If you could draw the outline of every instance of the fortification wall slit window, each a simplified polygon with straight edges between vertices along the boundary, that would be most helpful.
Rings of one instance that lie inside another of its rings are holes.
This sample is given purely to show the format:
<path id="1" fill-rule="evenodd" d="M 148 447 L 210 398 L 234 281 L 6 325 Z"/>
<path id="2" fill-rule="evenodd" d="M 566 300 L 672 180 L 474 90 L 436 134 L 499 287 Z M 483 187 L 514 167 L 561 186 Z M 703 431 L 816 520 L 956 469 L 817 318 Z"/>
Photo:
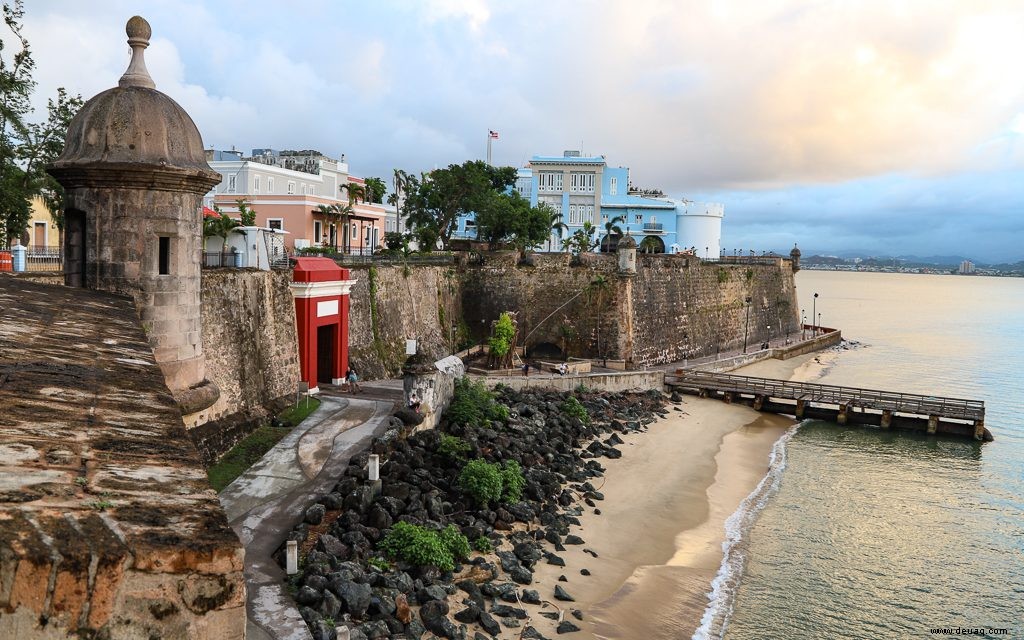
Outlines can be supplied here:
<path id="1" fill-rule="evenodd" d="M 171 238 L 166 236 L 160 236 L 158 239 L 158 275 L 170 275 L 170 250 Z"/>

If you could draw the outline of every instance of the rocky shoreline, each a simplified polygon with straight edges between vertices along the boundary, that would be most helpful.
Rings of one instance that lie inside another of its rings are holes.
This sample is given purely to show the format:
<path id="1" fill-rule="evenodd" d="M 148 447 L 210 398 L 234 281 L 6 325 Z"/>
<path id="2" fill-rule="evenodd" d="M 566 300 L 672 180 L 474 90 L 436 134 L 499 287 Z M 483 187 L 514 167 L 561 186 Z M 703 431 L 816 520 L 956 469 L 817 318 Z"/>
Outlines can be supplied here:
<path id="1" fill-rule="evenodd" d="M 547 594 L 530 588 L 537 563 L 565 566 L 559 554 L 568 545 L 586 545 L 581 536 L 571 532 L 586 508 L 600 515 L 597 503 L 604 497 L 592 482 L 605 472 L 599 458 L 621 458 L 619 434 L 641 431 L 666 412 L 666 399 L 661 393 L 564 393 L 534 389 L 519 392 L 500 386 L 488 400 L 494 410 L 467 420 L 465 411 L 446 414 L 438 429 L 410 433 L 419 417 L 404 409 L 392 419 L 392 427 L 365 452 L 353 458 L 332 492 L 320 497 L 289 535 L 302 549 L 300 570 L 287 584 L 315 640 L 437 637 L 482 640 L 493 637 L 545 638 L 534 626 L 533 613 L 557 620 L 557 634 L 574 632 L 583 614 L 572 606 L 572 593 L 559 584 Z M 457 560 L 452 570 L 413 564 L 383 552 L 385 540 L 401 521 L 438 532 L 451 525 L 479 550 Z M 521 499 L 481 505 L 464 487 L 459 475 L 470 459 L 516 466 L 522 470 Z M 366 466 L 371 452 L 382 456 L 381 482 L 369 482 Z"/>

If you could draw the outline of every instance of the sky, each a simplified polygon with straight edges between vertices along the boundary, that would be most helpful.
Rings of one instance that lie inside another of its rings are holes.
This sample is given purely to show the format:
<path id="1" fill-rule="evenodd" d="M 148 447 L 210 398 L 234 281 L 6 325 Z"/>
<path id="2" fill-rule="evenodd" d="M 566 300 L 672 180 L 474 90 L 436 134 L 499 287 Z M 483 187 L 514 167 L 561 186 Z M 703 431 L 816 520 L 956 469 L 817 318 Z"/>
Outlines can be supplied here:
<path id="1" fill-rule="evenodd" d="M 660 188 L 669 196 L 724 203 L 723 247 L 787 251 L 797 242 L 805 254 L 855 252 L 865 255 L 962 255 L 981 262 L 1024 260 L 1024 2 L 972 0 L 874 1 L 673 0 L 565 1 L 412 0 L 276 2 L 224 0 L 125 1 L 27 0 L 25 27 L 37 65 L 35 103 L 41 110 L 60 85 L 87 98 L 116 84 L 130 57 L 123 26 L 134 13 L 146 17 L 154 31 L 146 62 L 157 86 L 192 114 L 207 148 L 315 149 L 335 158 L 344 153 L 354 175 L 391 178 L 395 167 L 415 172 L 484 157 L 488 129 L 500 132 L 492 150 L 495 164 L 523 166 L 532 155 L 558 155 L 569 149 L 605 156 L 612 166 L 629 166 L 634 185 Z"/>

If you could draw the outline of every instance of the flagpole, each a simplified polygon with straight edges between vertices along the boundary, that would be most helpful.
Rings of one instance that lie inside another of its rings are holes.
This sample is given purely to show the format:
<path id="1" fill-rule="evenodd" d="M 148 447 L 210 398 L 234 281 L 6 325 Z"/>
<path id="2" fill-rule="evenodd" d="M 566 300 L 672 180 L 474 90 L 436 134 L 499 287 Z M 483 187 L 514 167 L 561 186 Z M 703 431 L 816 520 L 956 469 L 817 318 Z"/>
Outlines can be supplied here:
<path id="1" fill-rule="evenodd" d="M 492 166 L 492 134 L 489 129 L 487 139 L 487 149 L 486 160 L 488 166 Z"/>

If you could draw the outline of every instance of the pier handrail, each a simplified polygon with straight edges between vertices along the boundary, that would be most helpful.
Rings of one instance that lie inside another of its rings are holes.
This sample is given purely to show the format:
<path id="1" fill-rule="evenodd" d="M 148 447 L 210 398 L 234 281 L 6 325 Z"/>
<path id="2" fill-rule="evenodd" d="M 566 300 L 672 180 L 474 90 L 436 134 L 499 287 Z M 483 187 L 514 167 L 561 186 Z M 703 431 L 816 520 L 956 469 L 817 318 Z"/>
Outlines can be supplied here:
<path id="1" fill-rule="evenodd" d="M 985 412 L 984 401 L 932 396 L 802 382 L 688 370 L 676 373 L 676 383 L 687 386 L 714 388 L 718 390 L 821 403 L 856 406 L 863 406 L 868 408 L 929 415 L 940 415 L 950 418 L 969 420 L 983 420 Z"/>

